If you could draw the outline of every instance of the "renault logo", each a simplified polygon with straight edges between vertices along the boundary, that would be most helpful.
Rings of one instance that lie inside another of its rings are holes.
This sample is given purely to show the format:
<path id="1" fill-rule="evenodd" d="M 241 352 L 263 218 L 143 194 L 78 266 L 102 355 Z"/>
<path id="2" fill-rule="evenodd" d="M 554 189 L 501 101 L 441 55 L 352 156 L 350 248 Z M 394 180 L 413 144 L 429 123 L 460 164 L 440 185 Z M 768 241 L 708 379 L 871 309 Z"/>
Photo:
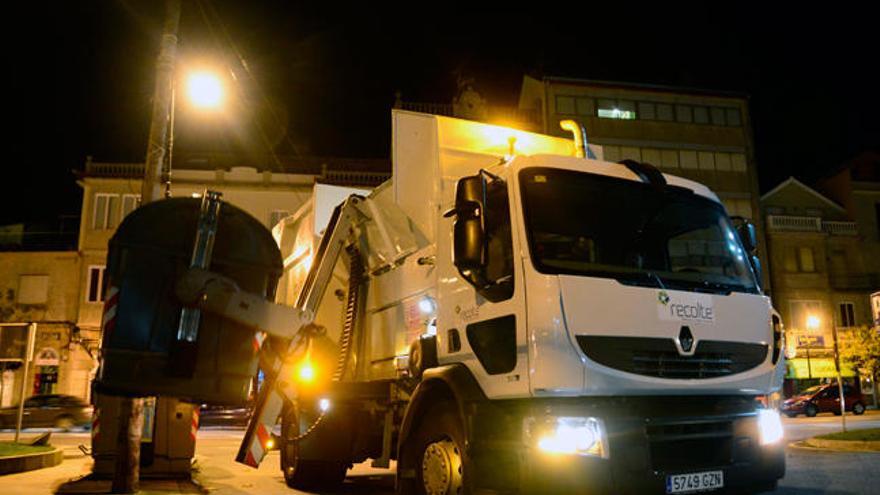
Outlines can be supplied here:
<path id="1" fill-rule="evenodd" d="M 690 353 L 692 349 L 694 342 L 694 338 L 692 332 L 688 326 L 682 326 L 680 330 L 678 339 L 682 350 L 685 353 Z"/>

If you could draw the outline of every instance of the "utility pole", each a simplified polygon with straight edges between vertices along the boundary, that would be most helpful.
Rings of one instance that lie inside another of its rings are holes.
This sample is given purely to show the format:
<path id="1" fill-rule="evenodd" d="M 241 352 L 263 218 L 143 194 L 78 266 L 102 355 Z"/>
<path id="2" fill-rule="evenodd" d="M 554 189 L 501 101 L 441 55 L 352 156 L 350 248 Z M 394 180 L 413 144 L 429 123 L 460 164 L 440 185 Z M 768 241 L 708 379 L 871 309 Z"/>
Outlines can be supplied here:
<path id="1" fill-rule="evenodd" d="M 162 178 L 172 118 L 172 93 L 181 6 L 180 0 L 166 0 L 166 12 L 156 69 L 156 77 L 153 101 L 152 119 L 149 134 L 141 198 L 142 204 L 162 198 L 163 194 Z M 140 461 L 140 446 L 144 415 L 144 398 L 122 397 L 120 401 L 115 465 L 111 493 L 136 493 L 139 487 Z"/>
<path id="2" fill-rule="evenodd" d="M 838 334 L 836 326 L 832 326 L 834 350 L 834 358 L 840 405 L 840 409 L 842 425 L 842 431 L 847 432 L 846 423 L 845 398 L 842 382 L 839 351 L 838 342 Z"/>

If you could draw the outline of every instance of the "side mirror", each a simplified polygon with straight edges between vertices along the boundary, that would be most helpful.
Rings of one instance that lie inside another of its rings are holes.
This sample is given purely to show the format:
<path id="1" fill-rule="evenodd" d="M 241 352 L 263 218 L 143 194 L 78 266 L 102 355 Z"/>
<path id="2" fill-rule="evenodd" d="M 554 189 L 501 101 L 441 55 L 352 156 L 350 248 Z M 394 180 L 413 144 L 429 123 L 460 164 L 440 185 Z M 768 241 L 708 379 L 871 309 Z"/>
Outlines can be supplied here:
<path id="1" fill-rule="evenodd" d="M 486 265 L 484 214 L 486 191 L 486 182 L 483 174 L 461 178 L 457 184 L 454 208 L 445 213 L 445 217 L 455 216 L 454 226 L 453 257 L 453 263 L 464 276 L 474 283 L 478 282 Z"/>
<path id="2" fill-rule="evenodd" d="M 737 226 L 737 231 L 744 248 L 748 253 L 753 254 L 755 253 L 758 244 L 755 225 L 747 220 L 743 220 L 741 224 Z"/>

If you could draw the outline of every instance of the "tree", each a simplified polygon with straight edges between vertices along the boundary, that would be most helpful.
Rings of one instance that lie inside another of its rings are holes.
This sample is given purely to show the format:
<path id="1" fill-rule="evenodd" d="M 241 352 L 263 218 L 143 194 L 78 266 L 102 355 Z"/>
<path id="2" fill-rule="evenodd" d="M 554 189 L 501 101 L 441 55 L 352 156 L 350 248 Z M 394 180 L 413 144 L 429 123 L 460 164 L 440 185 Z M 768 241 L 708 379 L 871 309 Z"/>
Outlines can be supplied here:
<path id="1" fill-rule="evenodd" d="M 870 377 L 874 387 L 874 399 L 876 405 L 878 392 L 877 378 L 880 373 L 880 327 L 861 326 L 851 329 L 851 338 L 848 343 L 840 348 L 840 359 L 857 369 L 862 376 Z"/>

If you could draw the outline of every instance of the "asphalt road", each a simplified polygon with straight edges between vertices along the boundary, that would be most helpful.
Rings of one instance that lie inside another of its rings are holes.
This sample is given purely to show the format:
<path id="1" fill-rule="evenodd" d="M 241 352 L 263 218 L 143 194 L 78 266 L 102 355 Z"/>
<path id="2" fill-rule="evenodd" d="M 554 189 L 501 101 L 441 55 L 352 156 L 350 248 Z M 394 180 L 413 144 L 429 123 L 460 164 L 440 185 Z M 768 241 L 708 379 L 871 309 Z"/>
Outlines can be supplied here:
<path id="1" fill-rule="evenodd" d="M 787 495 L 827 495 L 875 494 L 880 492 L 880 453 L 827 452 L 796 449 L 790 446 L 787 450 L 787 473 L 775 493 Z M 200 470 L 197 478 L 210 493 L 221 495 L 269 494 L 290 495 L 297 493 L 286 487 L 280 472 L 277 452 L 272 452 L 257 471 L 233 462 L 243 430 L 204 428 L 199 433 L 196 458 Z M 60 484 L 89 472 L 91 460 L 76 447 L 80 444 L 89 445 L 89 432 L 56 433 L 51 437 L 54 444 L 64 449 L 65 459 L 61 465 L 43 470 L 4 476 L 0 476 L 0 492 L 4 495 L 31 494 L 51 494 Z M 393 470 L 372 469 L 367 465 L 358 465 L 351 471 L 341 494 L 389 495 L 393 493 Z M 840 418 L 832 415 L 821 415 L 815 418 L 784 419 L 787 442 L 795 442 L 815 435 L 837 431 L 840 427 Z M 861 417 L 847 416 L 850 429 L 880 428 L 880 411 L 871 411 Z M 12 439 L 12 432 L 0 432 L 0 440 Z M 32 436 L 39 431 L 26 431 L 24 438 Z"/>

